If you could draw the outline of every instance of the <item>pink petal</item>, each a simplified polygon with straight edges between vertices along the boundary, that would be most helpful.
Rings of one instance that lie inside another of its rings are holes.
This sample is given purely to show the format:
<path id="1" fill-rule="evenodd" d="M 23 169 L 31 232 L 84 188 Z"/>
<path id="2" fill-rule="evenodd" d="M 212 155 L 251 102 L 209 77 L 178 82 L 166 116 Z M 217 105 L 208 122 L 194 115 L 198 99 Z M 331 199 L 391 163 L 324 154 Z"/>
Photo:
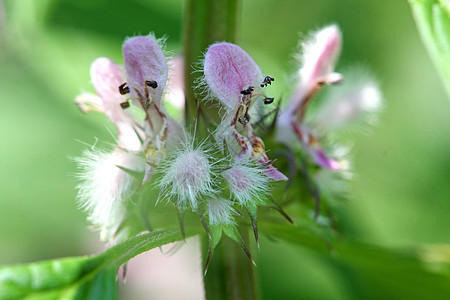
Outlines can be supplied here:
<path id="1" fill-rule="evenodd" d="M 337 161 L 326 156 L 324 152 L 321 148 L 317 148 L 313 149 L 309 149 L 311 155 L 316 163 L 320 166 L 335 171 L 341 169 L 341 166 Z"/>
<path id="2" fill-rule="evenodd" d="M 318 81 L 322 81 L 326 83 L 333 82 L 341 78 L 335 73 L 333 73 L 336 60 L 341 50 L 342 40 L 339 28 L 335 25 L 330 25 L 313 34 L 310 39 L 303 43 L 303 53 L 301 57 L 302 68 L 301 68 L 300 73 L 302 82 L 308 86 L 315 85 Z"/>
<path id="3" fill-rule="evenodd" d="M 115 124 L 125 121 L 127 118 L 119 104 L 127 99 L 119 93 L 119 87 L 124 81 L 122 67 L 107 58 L 97 58 L 91 65 L 90 74 L 91 72 L 91 79 L 97 93 L 102 101 L 103 107 L 103 111 L 110 119 Z"/>
<path id="4" fill-rule="evenodd" d="M 250 56 L 242 49 L 238 46 L 230 43 L 217 43 L 209 47 L 205 56 L 204 67 L 204 72 L 207 84 L 211 90 L 219 99 L 223 104 L 231 108 L 236 107 L 239 103 L 241 95 L 240 92 L 250 86 L 254 86 L 256 90 L 262 81 L 262 74 L 260 68 Z"/>
<path id="5" fill-rule="evenodd" d="M 150 36 L 138 36 L 127 39 L 123 45 L 123 53 L 128 79 L 128 83 L 130 87 L 130 95 L 133 97 L 139 97 L 134 88 L 140 93 L 140 95 L 145 96 L 146 81 L 149 80 L 157 81 L 157 88 L 146 87 L 152 100 L 157 104 L 159 104 L 165 87 L 168 73 L 167 64 L 164 54 L 160 46 L 154 38 Z"/>
<path id="6" fill-rule="evenodd" d="M 264 168 L 265 175 L 275 181 L 287 181 L 288 179 L 286 176 L 270 164 Z"/>

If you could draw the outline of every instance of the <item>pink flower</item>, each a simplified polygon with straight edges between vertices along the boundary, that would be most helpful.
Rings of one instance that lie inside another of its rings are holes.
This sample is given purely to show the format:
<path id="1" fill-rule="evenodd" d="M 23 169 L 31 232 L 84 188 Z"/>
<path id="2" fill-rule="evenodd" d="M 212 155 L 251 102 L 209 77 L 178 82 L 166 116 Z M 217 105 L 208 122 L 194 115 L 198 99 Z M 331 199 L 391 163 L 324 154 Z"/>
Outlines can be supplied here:
<path id="1" fill-rule="evenodd" d="M 178 136 L 184 133 L 180 125 L 165 114 L 161 101 L 166 83 L 168 70 L 165 56 L 160 46 L 153 36 L 138 36 L 126 40 L 123 46 L 123 51 L 128 82 L 125 82 L 122 67 L 106 58 L 100 58 L 94 61 L 91 67 L 92 82 L 97 92 L 98 96 L 87 94 L 80 95 L 75 101 L 83 111 L 96 110 L 105 114 L 118 129 L 118 146 L 111 152 L 104 152 L 96 150 L 84 152 L 84 156 L 77 160 L 82 171 L 78 177 L 83 181 L 79 186 L 79 197 L 83 206 L 89 211 L 91 221 L 102 229 L 104 239 L 114 240 L 120 224 L 124 221 L 126 214 L 126 204 L 138 184 L 136 174 L 145 171 L 144 182 L 150 180 L 154 170 L 153 166 L 158 165 L 165 153 L 167 140 L 178 141 Z M 143 111 L 143 119 L 132 114 L 129 108 L 131 102 Z M 140 153 L 144 153 L 147 160 L 142 159 Z"/>
<path id="2" fill-rule="evenodd" d="M 98 58 L 91 64 L 91 78 L 98 95 L 84 94 L 76 98 L 76 102 L 83 111 L 95 110 L 104 113 L 118 129 L 118 146 L 111 152 L 97 150 L 85 151 L 82 157 L 76 159 L 81 172 L 77 175 L 82 182 L 78 186 L 78 197 L 82 206 L 89 212 L 89 220 L 101 230 L 101 239 L 111 241 L 116 239 L 117 230 L 127 214 L 125 204 L 131 195 L 134 187 L 137 183 L 136 178 L 124 170 L 143 172 L 146 164 L 137 153 L 143 150 L 141 140 L 145 133 L 141 130 L 142 122 L 134 118 L 128 111 L 123 109 L 121 105 L 125 100 L 125 96 L 121 95 L 118 88 L 124 81 L 122 68 L 107 58 Z"/>
<path id="3" fill-rule="evenodd" d="M 307 108 L 317 91 L 326 85 L 342 82 L 342 75 L 334 72 L 334 67 L 341 49 L 342 39 L 339 28 L 335 25 L 330 25 L 312 34 L 302 45 L 302 54 L 298 56 L 301 66 L 298 72 L 298 82 L 290 99 L 277 118 L 277 140 L 293 148 L 298 140 L 303 148 L 318 166 L 332 170 L 342 170 L 346 164 L 338 161 L 327 154 L 321 144 L 321 138 L 327 130 L 347 124 L 351 121 L 368 112 L 374 112 L 380 107 L 381 97 L 376 84 L 361 74 L 358 80 L 350 80 L 350 84 L 343 84 L 343 88 L 336 88 L 336 95 L 332 95 L 319 110 L 316 114 L 307 114 Z"/>
<path id="4" fill-rule="evenodd" d="M 148 162 L 145 173 L 144 182 L 150 181 L 155 170 L 153 166 L 158 165 L 165 153 L 166 143 L 168 137 L 176 141 L 183 130 L 179 124 L 167 116 L 162 105 L 161 101 L 167 79 L 168 73 L 167 62 L 161 46 L 153 36 L 148 36 L 138 36 L 127 39 L 123 45 L 123 53 L 127 74 L 128 82 L 121 86 L 121 93 L 130 95 L 129 99 L 133 100 L 145 113 L 144 127 L 145 131 L 145 138 L 143 148 Z"/>
<path id="5" fill-rule="evenodd" d="M 305 125 L 305 116 L 307 107 L 314 94 L 325 84 L 330 84 L 338 82 L 342 79 L 341 75 L 333 72 L 336 59 L 341 49 L 341 33 L 336 25 L 330 25 L 311 35 L 309 39 L 303 43 L 303 53 L 298 58 L 302 66 L 298 72 L 299 80 L 294 92 L 286 106 L 277 118 L 277 137 L 278 141 L 291 146 L 295 140 L 299 140 L 303 147 L 310 155 L 319 166 L 333 170 L 338 170 L 341 166 L 335 159 L 328 157 L 319 142 L 319 138 Z"/>
<path id="6" fill-rule="evenodd" d="M 252 159 L 265 166 L 265 174 L 274 181 L 283 180 L 287 180 L 287 177 L 272 166 L 266 154 L 263 141 L 255 135 L 250 121 L 251 109 L 258 100 L 264 100 L 265 103 L 270 103 L 274 100 L 259 93 L 261 89 L 271 83 L 274 79 L 269 76 L 263 77 L 262 73 L 259 67 L 249 55 L 242 49 L 236 45 L 228 43 L 217 43 L 210 46 L 206 53 L 204 61 L 204 83 L 209 89 L 212 95 L 218 98 L 226 108 L 225 116 L 216 134 L 216 139 L 220 142 L 225 141 L 227 147 L 232 151 L 237 147 L 236 158 L 243 158 Z"/>

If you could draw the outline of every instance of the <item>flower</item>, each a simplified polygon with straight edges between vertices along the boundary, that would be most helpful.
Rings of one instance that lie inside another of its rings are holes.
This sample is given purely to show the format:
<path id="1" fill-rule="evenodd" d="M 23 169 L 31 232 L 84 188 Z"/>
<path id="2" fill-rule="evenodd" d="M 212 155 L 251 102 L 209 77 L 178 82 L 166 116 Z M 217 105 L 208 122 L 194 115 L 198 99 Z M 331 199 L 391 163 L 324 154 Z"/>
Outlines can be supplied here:
<path id="1" fill-rule="evenodd" d="M 278 141 L 291 148 L 299 141 L 303 148 L 318 166 L 335 171 L 344 169 L 347 163 L 343 161 L 339 161 L 327 154 L 322 145 L 322 137 L 326 131 L 334 126 L 338 126 L 349 123 L 350 119 L 353 119 L 367 111 L 375 111 L 381 101 L 377 86 L 373 81 L 367 80 L 362 83 L 345 85 L 345 93 L 340 92 L 340 97 L 331 96 L 334 100 L 325 101 L 326 105 L 322 106 L 318 113 L 307 116 L 307 108 L 314 95 L 325 85 L 338 83 L 342 81 L 342 75 L 334 72 L 334 67 L 342 46 L 342 38 L 339 28 L 335 25 L 330 25 L 314 33 L 302 44 L 303 52 L 298 56 L 301 66 L 298 72 L 298 82 L 290 99 L 277 118 L 277 131 L 276 136 Z"/>
<path id="2" fill-rule="evenodd" d="M 287 177 L 272 166 L 266 154 L 263 141 L 258 137 L 255 134 L 250 121 L 251 110 L 258 100 L 264 100 L 264 103 L 268 104 L 272 102 L 273 98 L 266 97 L 260 93 L 261 89 L 271 83 L 274 79 L 269 76 L 263 77 L 262 73 L 259 67 L 251 57 L 242 49 L 238 46 L 230 43 L 217 43 L 210 46 L 205 54 L 204 63 L 204 78 L 203 85 L 207 86 L 211 94 L 217 98 L 222 103 L 226 110 L 222 121 L 216 133 L 216 140 L 220 142 L 224 141 L 229 150 L 236 155 L 236 159 L 252 159 L 264 166 L 265 174 L 274 181 L 283 180 L 287 180 Z"/>
<path id="3" fill-rule="evenodd" d="M 103 240 L 113 240 L 120 225 L 124 220 L 126 213 L 125 205 L 137 183 L 136 177 L 124 171 L 144 172 L 145 162 L 138 154 L 142 149 L 141 139 L 144 133 L 140 129 L 140 121 L 135 119 L 128 111 L 122 109 L 120 105 L 124 100 L 124 96 L 119 93 L 118 87 L 123 81 L 123 75 L 122 68 L 107 58 L 98 58 L 91 64 L 91 74 L 92 82 L 97 92 L 98 96 L 86 94 L 77 97 L 75 101 L 83 111 L 96 110 L 105 114 L 118 129 L 118 138 L 116 148 L 110 152 L 96 150 L 84 151 L 83 156 L 76 159 L 81 171 L 77 177 L 82 181 L 78 186 L 78 198 L 81 204 L 89 213 L 89 220 L 102 231 L 101 236 Z"/>
<path id="4" fill-rule="evenodd" d="M 178 123 L 166 115 L 161 100 L 166 83 L 168 72 L 166 58 L 160 45 L 153 35 L 131 37 L 124 42 L 123 51 L 126 73 L 128 81 L 124 79 L 122 67 L 106 58 L 100 58 L 94 61 L 91 67 L 91 77 L 98 96 L 87 94 L 80 95 L 75 101 L 83 111 L 96 110 L 104 113 L 117 128 L 119 134 L 116 147 L 111 153 L 96 150 L 83 152 L 83 157 L 77 159 L 82 171 L 78 176 L 82 181 L 79 187 L 79 192 L 78 196 L 85 208 L 89 211 L 92 222 L 103 229 L 105 239 L 113 239 L 120 225 L 124 221 L 126 214 L 126 204 L 134 191 L 134 187 L 139 184 L 136 174 L 145 171 L 143 182 L 149 181 L 154 173 L 154 168 L 164 156 L 166 151 L 166 144 L 177 141 L 179 135 L 183 134 L 183 129 Z M 144 118 L 132 114 L 129 108 L 131 104 L 143 111 Z"/>

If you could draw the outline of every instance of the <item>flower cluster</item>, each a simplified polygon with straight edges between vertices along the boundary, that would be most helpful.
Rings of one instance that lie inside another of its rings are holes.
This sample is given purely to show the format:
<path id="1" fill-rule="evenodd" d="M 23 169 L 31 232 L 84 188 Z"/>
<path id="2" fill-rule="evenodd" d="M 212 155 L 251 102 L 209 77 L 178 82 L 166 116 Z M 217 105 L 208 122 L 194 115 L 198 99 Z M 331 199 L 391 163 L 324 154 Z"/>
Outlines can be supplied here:
<path id="1" fill-rule="evenodd" d="M 221 122 L 215 127 L 209 127 L 207 136 L 199 136 L 195 129 L 191 132 L 166 113 L 163 100 L 166 94 L 166 85 L 171 86 L 167 59 L 160 42 L 151 35 L 128 38 L 123 45 L 125 76 L 120 66 L 105 58 L 96 59 L 91 68 L 91 77 L 98 96 L 83 94 L 75 100 L 83 111 L 96 110 L 106 114 L 118 130 L 117 145 L 112 152 L 88 151 L 78 160 L 81 167 L 79 193 L 82 205 L 89 211 L 91 221 L 102 229 L 104 240 L 115 241 L 120 230 L 126 235 L 126 223 L 131 217 L 127 208 L 137 193 L 142 198 L 142 190 L 148 188 L 158 190 L 157 199 L 143 199 L 147 201 L 171 203 L 176 207 L 181 228 L 184 235 L 183 217 L 188 211 L 198 215 L 210 238 L 210 256 L 223 233 L 236 240 L 249 255 L 237 229 L 244 211 L 248 213 L 257 241 L 258 237 L 256 222 L 258 207 L 276 205 L 271 198 L 271 187 L 274 182 L 287 181 L 287 177 L 274 166 L 274 161 L 269 159 L 262 139 L 254 128 L 254 123 L 260 121 L 258 112 L 263 106 L 272 104 L 275 99 L 264 94 L 264 89 L 274 82 L 274 78 L 264 74 L 250 55 L 237 45 L 223 42 L 210 45 L 204 56 L 200 84 L 210 99 L 217 100 L 221 108 Z M 380 95 L 375 82 L 364 78 L 348 86 L 344 84 L 320 107 L 311 113 L 305 113 L 312 98 L 323 86 L 341 82 L 344 76 L 334 72 L 334 66 L 341 48 L 341 35 L 337 26 L 332 25 L 312 34 L 302 45 L 303 50 L 299 58 L 298 82 L 290 99 L 274 120 L 276 141 L 291 151 L 299 151 L 321 169 L 344 172 L 348 164 L 341 158 L 331 156 L 332 151 L 323 147 L 327 131 L 339 128 L 367 112 L 375 112 L 380 105 Z"/>

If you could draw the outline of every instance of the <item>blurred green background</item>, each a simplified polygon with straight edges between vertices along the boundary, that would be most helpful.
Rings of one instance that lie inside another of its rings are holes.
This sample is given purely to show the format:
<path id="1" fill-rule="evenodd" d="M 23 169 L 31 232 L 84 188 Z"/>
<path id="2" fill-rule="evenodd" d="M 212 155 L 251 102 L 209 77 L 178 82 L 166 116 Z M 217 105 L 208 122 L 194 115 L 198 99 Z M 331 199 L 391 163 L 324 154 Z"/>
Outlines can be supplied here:
<path id="1" fill-rule="evenodd" d="M 121 44 L 126 36 L 155 32 L 156 36 L 167 36 L 167 48 L 175 53 L 181 52 L 183 0 L 152 1 L 136 0 L 125 1 L 111 0 L 4 0 L 0 12 L 0 95 L 1 99 L 0 128 L 0 265 L 91 253 L 99 249 L 96 233 L 89 232 L 84 213 L 77 209 L 76 196 L 75 164 L 70 160 L 98 138 L 100 146 L 108 147 L 113 141 L 114 130 L 103 115 L 93 113 L 84 116 L 72 102 L 81 91 L 93 91 L 89 76 L 90 63 L 99 56 L 109 57 L 122 64 Z M 403 247 L 450 242 L 450 134 L 450 103 L 439 77 L 420 40 L 407 2 L 387 0 L 372 1 L 244 0 L 240 38 L 240 45 L 251 54 L 265 72 L 277 78 L 276 85 L 270 89 L 274 96 L 288 96 L 289 86 L 282 81 L 293 71 L 292 56 L 298 40 L 309 31 L 330 23 L 338 23 L 343 32 L 344 46 L 337 70 L 357 65 L 369 69 L 379 81 L 385 100 L 385 108 L 378 124 L 370 134 L 352 134 L 355 176 L 352 183 L 353 197 L 338 213 L 347 237 L 384 246 Z M 357 291 L 351 286 L 358 276 L 304 249 L 263 239 L 259 268 L 264 295 L 268 299 L 344 299 L 364 297 L 364 278 Z"/>

